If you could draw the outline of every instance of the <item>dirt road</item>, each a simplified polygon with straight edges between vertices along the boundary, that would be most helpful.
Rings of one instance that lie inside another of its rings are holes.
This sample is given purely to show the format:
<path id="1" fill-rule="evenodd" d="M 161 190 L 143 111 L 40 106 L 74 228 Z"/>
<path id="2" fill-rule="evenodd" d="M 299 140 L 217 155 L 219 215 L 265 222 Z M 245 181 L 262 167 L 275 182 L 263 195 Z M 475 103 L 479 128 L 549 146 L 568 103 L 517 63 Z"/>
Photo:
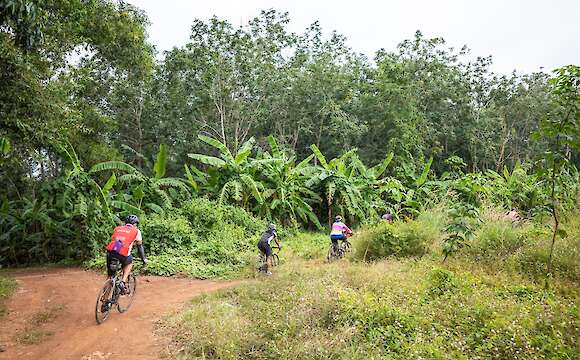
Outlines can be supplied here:
<path id="1" fill-rule="evenodd" d="M 188 300 L 197 295 L 232 285 L 232 282 L 223 282 L 143 276 L 138 278 L 137 296 L 133 305 L 127 313 L 120 314 L 116 311 L 112 312 L 110 318 L 100 326 L 95 323 L 94 312 L 96 296 L 105 279 L 103 275 L 78 269 L 59 269 L 38 269 L 2 274 L 17 280 L 19 286 L 16 292 L 7 302 L 8 313 L 0 321 L 0 359 L 81 359 L 85 360 L 116 359 L 159 359 L 167 343 L 167 339 L 159 338 L 154 332 L 154 325 L 162 316 L 178 309 Z"/>

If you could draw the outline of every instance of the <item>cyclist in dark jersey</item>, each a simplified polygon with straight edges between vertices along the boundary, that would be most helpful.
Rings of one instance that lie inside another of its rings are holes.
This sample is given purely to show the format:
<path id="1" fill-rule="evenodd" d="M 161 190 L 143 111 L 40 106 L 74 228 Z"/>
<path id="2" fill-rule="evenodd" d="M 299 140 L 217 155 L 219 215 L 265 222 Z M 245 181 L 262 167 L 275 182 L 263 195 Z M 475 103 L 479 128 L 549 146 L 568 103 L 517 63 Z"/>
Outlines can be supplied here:
<path id="1" fill-rule="evenodd" d="M 281 249 L 282 247 L 277 238 L 276 228 L 275 224 L 269 224 L 267 229 L 262 235 L 257 245 L 260 252 L 266 256 L 266 275 L 272 275 L 271 271 L 272 265 L 272 249 L 270 245 L 271 241 L 274 240 L 278 247 Z"/>

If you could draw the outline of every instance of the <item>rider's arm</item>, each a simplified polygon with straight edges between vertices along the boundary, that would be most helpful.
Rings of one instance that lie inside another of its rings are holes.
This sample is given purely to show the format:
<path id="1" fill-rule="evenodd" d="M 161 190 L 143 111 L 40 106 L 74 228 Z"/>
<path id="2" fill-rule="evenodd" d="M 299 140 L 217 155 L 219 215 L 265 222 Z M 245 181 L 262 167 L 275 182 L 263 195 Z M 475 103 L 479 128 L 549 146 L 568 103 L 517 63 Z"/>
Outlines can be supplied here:
<path id="1" fill-rule="evenodd" d="M 352 233 L 352 231 L 346 224 L 342 224 L 344 225 L 345 232 L 348 233 Z"/>
<path id="2" fill-rule="evenodd" d="M 274 236 L 274 240 L 277 246 L 281 249 L 282 245 L 281 247 L 281 244 L 278 239 L 277 232 L 274 232 L 273 234 Z"/>
<path id="3" fill-rule="evenodd" d="M 137 245 L 137 248 L 138 254 L 143 263 L 146 263 L 147 261 L 145 255 L 142 239 L 142 236 L 140 230 L 138 230 L 138 232 L 137 237 L 135 241 Z"/>

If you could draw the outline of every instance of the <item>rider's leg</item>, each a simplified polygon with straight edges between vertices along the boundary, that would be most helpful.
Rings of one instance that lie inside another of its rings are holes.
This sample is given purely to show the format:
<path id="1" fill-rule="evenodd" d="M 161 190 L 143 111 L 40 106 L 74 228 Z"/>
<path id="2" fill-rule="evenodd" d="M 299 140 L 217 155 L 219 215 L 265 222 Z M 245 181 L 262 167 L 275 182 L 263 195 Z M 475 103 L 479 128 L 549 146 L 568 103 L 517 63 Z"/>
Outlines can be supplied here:
<path id="1" fill-rule="evenodd" d="M 272 263 L 272 255 L 268 255 L 266 259 L 266 273 L 271 273 Z"/>
<path id="2" fill-rule="evenodd" d="M 131 270 L 133 266 L 132 262 L 129 263 L 123 266 L 123 279 L 122 277 L 123 282 L 127 283 L 129 275 L 130 275 Z"/>
<path id="3" fill-rule="evenodd" d="M 331 238 L 333 250 L 336 254 L 336 252 L 338 249 L 338 240 L 334 238 Z"/>

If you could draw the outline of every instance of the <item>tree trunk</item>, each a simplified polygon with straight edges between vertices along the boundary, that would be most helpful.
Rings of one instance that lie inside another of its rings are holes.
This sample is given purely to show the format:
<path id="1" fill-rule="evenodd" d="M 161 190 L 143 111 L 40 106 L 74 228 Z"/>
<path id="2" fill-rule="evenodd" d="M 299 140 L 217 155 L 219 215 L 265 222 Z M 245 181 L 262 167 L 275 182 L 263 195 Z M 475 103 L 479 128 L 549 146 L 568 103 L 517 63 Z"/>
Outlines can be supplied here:
<path id="1" fill-rule="evenodd" d="M 554 221 L 554 225 L 551 243 L 550 247 L 550 251 L 547 266 L 547 275 L 545 284 L 545 288 L 548 288 L 549 284 L 549 279 L 552 275 L 552 267 L 553 253 L 555 245 L 555 242 L 559 225 L 555 195 L 556 176 L 557 166 L 556 160 L 553 160 L 552 172 L 551 177 L 551 199 L 552 201 L 551 206 L 551 210 Z M 559 141 L 560 137 L 559 134 L 556 138 L 556 148 L 560 147 L 559 146 Z"/>

